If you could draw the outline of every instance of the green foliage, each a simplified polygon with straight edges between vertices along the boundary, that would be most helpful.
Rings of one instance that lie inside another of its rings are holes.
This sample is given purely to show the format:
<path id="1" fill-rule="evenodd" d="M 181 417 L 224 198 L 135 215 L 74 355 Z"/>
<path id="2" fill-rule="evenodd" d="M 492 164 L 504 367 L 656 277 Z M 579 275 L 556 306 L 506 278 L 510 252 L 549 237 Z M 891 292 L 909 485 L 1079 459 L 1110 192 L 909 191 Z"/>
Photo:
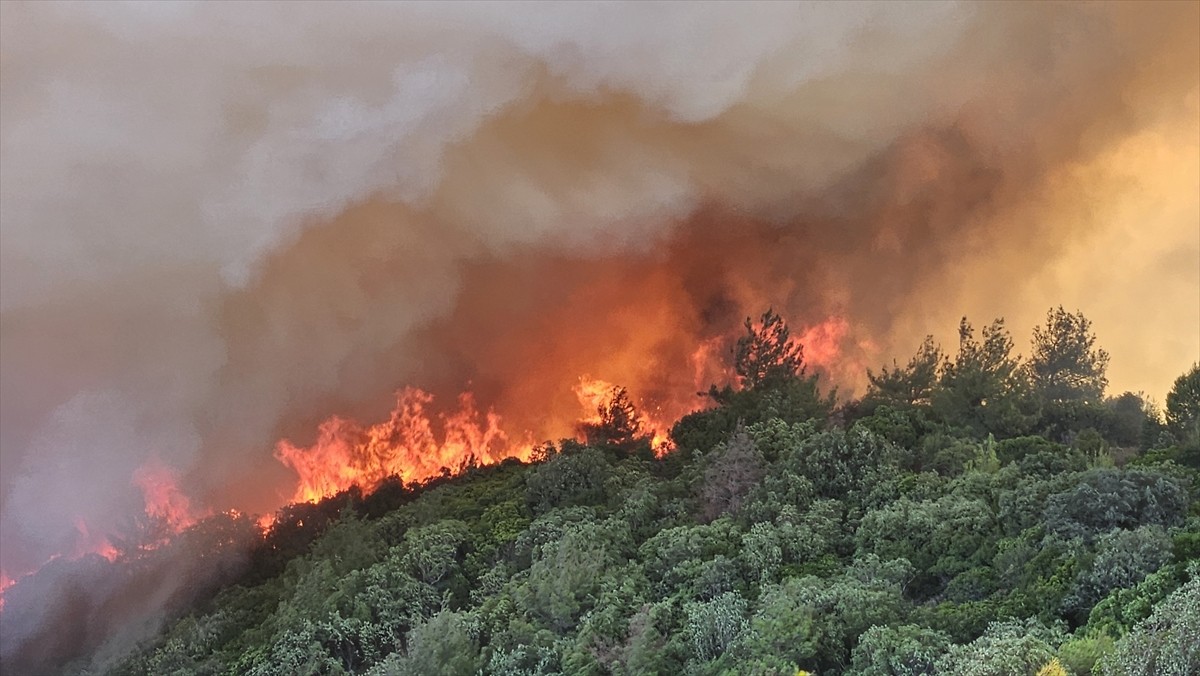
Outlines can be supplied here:
<path id="1" fill-rule="evenodd" d="M 745 600 L 735 592 L 726 592 L 708 601 L 690 602 L 684 606 L 686 617 L 685 631 L 691 642 L 697 659 L 704 661 L 712 661 L 724 653 L 741 635 L 747 628 Z"/>
<path id="2" fill-rule="evenodd" d="M 752 637 L 747 648 L 751 654 L 763 655 L 772 650 L 789 660 L 814 666 L 819 670 L 843 670 L 849 665 L 851 649 L 859 636 L 872 626 L 892 623 L 903 617 L 906 606 L 902 590 L 913 573 L 911 565 L 905 560 L 886 561 L 870 556 L 854 562 L 835 578 L 825 579 L 813 576 L 786 579 L 780 585 L 765 588 L 759 610 L 751 620 Z"/>
<path id="3" fill-rule="evenodd" d="M 856 426 L 847 431 L 835 429 L 808 436 L 781 455 L 779 464 L 810 480 L 821 497 L 839 498 L 861 494 L 895 468 L 897 457 L 896 448 L 862 427 Z M 804 436 L 801 431 L 796 437 Z"/>
<path id="4" fill-rule="evenodd" d="M 554 507 L 597 504 L 607 499 L 606 485 L 612 471 L 602 452 L 593 448 L 584 448 L 558 454 L 529 472 L 526 478 L 526 502 L 535 513 L 543 513 Z"/>
<path id="5" fill-rule="evenodd" d="M 991 561 L 997 528 L 994 517 L 986 505 L 978 501 L 951 495 L 932 501 L 917 502 L 902 498 L 886 507 L 868 512 L 863 518 L 855 537 L 859 554 L 875 554 L 885 559 L 906 558 L 919 570 L 946 579 L 979 564 Z"/>
<path id="6" fill-rule="evenodd" d="M 1104 437 L 1116 445 L 1128 448 L 1149 448 L 1163 429 L 1158 412 L 1144 395 L 1125 391 L 1119 396 L 1106 400 L 1104 405 L 1105 413 L 1100 426 L 1104 433 Z"/>
<path id="7" fill-rule="evenodd" d="M 1058 311 L 1035 341 L 1035 365 L 1021 363 L 1001 322 L 991 325 L 977 341 L 968 323 L 952 363 L 928 340 L 909 364 L 872 374 L 869 395 L 830 414 L 832 401 L 803 370 L 802 355 L 776 314 L 749 328 L 740 351 L 746 387 L 710 392 L 713 408 L 684 418 L 671 431 L 679 449 L 661 460 L 641 451 L 636 410 L 620 392 L 584 444 L 567 440 L 543 446 L 536 463 L 505 462 L 415 486 L 392 481 L 370 496 L 353 490 L 317 504 L 289 505 L 264 536 L 247 516 L 225 515 L 161 542 L 134 527 L 122 561 L 61 562 L 6 591 L 0 627 L 6 638 L 53 617 L 64 642 L 81 640 L 90 622 L 122 606 L 82 606 L 73 586 L 115 584 L 123 604 L 136 600 L 139 586 L 172 599 L 160 633 L 124 657 L 82 657 L 64 668 L 45 668 L 31 655 L 5 656 L 5 672 L 148 674 L 798 674 L 1034 674 L 1038 673 L 1195 674 L 1200 507 L 1189 462 L 1187 377 L 1168 403 L 1172 431 L 1163 434 L 1152 408 L 1137 394 L 1100 401 L 1102 369 L 1076 369 L 1081 354 L 1099 364 L 1085 319 Z M 194 585 L 177 592 L 157 584 L 183 570 Z"/>
<path id="8" fill-rule="evenodd" d="M 1182 585 L 1187 578 L 1181 565 L 1165 567 L 1148 575 L 1136 585 L 1128 588 L 1116 588 L 1092 608 L 1086 627 L 1091 633 L 1120 636 L 1132 630 L 1134 626 L 1148 617 L 1156 605 Z"/>
<path id="9" fill-rule="evenodd" d="M 1096 337 L 1091 329 L 1091 322 L 1081 313 L 1068 313 L 1060 306 L 1048 311 L 1045 326 L 1034 327 L 1033 348 L 1029 362 L 1029 368 L 1034 391 L 1048 403 L 1072 401 L 1099 402 L 1107 385 L 1106 371 L 1110 357 L 1105 350 L 1095 347 Z"/>
<path id="10" fill-rule="evenodd" d="M 709 397 L 719 403 L 718 407 L 686 415 L 672 427 L 670 435 L 677 448 L 687 454 L 696 451 L 706 451 L 727 440 L 739 426 L 749 426 L 777 420 L 788 424 L 815 421 L 822 426 L 834 407 L 833 394 L 822 395 L 818 386 L 818 376 L 789 377 L 754 389 L 736 391 L 730 388 L 710 391 Z"/>
<path id="11" fill-rule="evenodd" d="M 819 628 L 815 624 L 816 609 L 807 603 L 803 596 L 803 582 L 791 578 L 780 585 L 765 588 L 750 622 L 749 631 L 739 648 L 740 656 L 748 661 L 773 659 L 784 665 L 810 664 L 820 648 Z"/>
<path id="12" fill-rule="evenodd" d="M 1069 639 L 1060 646 L 1058 652 L 1058 658 L 1069 674 L 1092 674 L 1096 664 L 1114 650 L 1114 640 L 1106 634 L 1097 634 Z"/>
<path id="13" fill-rule="evenodd" d="M 958 353 L 953 361 L 946 364 L 932 402 L 934 414 L 949 426 L 967 428 L 978 434 L 992 433 L 1002 438 L 1021 435 L 1032 429 L 1037 419 L 1037 403 L 1029 394 L 1029 383 L 1018 357 L 1012 355 L 1013 341 L 1000 318 L 982 330 L 982 341 L 975 339 L 973 327 L 964 317 L 959 328 L 960 341 Z"/>
<path id="14" fill-rule="evenodd" d="M 1055 657 L 1055 647 L 1063 640 L 1059 632 L 1045 627 L 1036 622 L 1021 622 L 1009 621 L 990 624 L 982 636 L 968 644 L 953 646 L 937 663 L 938 672 L 967 676 L 1027 676 L 1036 672 Z"/>
<path id="15" fill-rule="evenodd" d="M 1176 379 L 1166 399 L 1166 421 L 1169 428 L 1179 441 L 1187 447 L 1200 445 L 1200 363 L 1197 363 L 1187 372 Z"/>
<path id="16" fill-rule="evenodd" d="M 405 546 L 404 567 L 418 579 L 428 584 L 436 584 L 455 570 L 460 561 L 460 550 L 470 537 L 469 529 L 465 523 L 455 520 L 446 520 L 437 523 L 411 530 L 405 535 Z"/>
<path id="17" fill-rule="evenodd" d="M 1060 445 L 1039 436 L 1025 436 L 1003 440 L 996 445 L 996 452 L 997 458 L 1002 465 L 1012 462 L 1020 462 L 1032 456 L 1044 455 L 1053 456 L 1061 456 L 1066 455 L 1067 449 Z"/>
<path id="18" fill-rule="evenodd" d="M 745 430 L 738 429 L 727 443 L 718 446 L 702 460 L 704 472 L 700 490 L 700 503 L 702 519 L 710 521 L 726 514 L 737 514 L 750 491 L 759 484 L 764 474 L 765 462 L 754 441 Z"/>
<path id="19" fill-rule="evenodd" d="M 781 316 L 769 309 L 762 316 L 756 327 L 748 317 L 745 321 L 746 334 L 736 342 L 734 368 L 744 388 L 751 389 L 777 384 L 788 379 L 804 376 L 803 345 L 791 339 L 789 329 Z"/>
<path id="20" fill-rule="evenodd" d="M 623 546 L 623 524 L 585 522 L 568 527 L 559 539 L 543 544 L 537 549 L 528 573 L 528 581 L 520 588 L 518 597 L 529 612 L 558 632 L 573 626 L 582 614 L 590 609 L 599 590 L 604 572 L 614 564 Z"/>
<path id="21" fill-rule="evenodd" d="M 926 406 L 932 403 L 940 375 L 947 359 L 931 336 L 928 336 L 905 367 L 901 367 L 895 362 L 890 370 L 885 366 L 878 375 L 868 370 L 869 389 L 863 403 L 872 408 L 878 405 L 889 405 L 901 410 L 917 406 Z"/>
<path id="22" fill-rule="evenodd" d="M 937 673 L 935 669 L 937 661 L 948 649 L 951 644 L 949 637 L 941 632 L 910 624 L 895 626 L 878 625 L 870 628 L 861 636 L 852 653 L 852 668 L 846 672 L 848 676 L 917 676 Z"/>
<path id="23" fill-rule="evenodd" d="M 1135 528 L 1141 525 L 1157 525 L 1168 527 L 1181 522 L 1189 504 L 1189 488 L 1184 481 L 1153 470 L 1129 469 L 1093 469 L 1083 474 L 1078 483 L 1066 491 L 1049 496 L 1046 501 L 1045 522 L 1050 531 L 1064 537 L 1082 537 L 1089 538 L 1116 528 Z"/>
<path id="24" fill-rule="evenodd" d="M 1200 577 L 1193 574 L 1192 579 L 1174 592 L 1155 607 L 1151 615 L 1118 641 L 1114 651 L 1101 662 L 1100 674 L 1130 676 L 1182 676 L 1200 673 L 1200 606 Z"/>
<path id="25" fill-rule="evenodd" d="M 1131 587 L 1142 581 L 1146 576 L 1158 570 L 1171 559 L 1171 541 L 1162 526 L 1143 526 L 1134 530 L 1117 530 L 1100 536 L 1096 543 L 1096 553 L 1089 567 L 1081 570 L 1071 594 L 1066 601 L 1068 608 L 1087 614 L 1098 601 L 1114 590 Z"/>

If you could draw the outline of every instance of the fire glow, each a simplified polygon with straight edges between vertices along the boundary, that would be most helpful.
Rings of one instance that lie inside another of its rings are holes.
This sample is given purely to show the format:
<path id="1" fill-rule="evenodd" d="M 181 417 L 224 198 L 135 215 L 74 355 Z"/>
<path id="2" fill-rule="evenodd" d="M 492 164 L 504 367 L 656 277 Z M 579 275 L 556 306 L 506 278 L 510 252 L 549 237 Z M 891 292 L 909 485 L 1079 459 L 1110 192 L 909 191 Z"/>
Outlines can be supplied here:
<path id="1" fill-rule="evenodd" d="M 453 476 L 473 466 L 490 465 L 512 458 L 528 463 L 540 441 L 530 429 L 506 429 L 504 418 L 491 407 L 481 408 L 473 392 L 460 393 L 451 407 L 439 407 L 434 395 L 414 386 L 398 390 L 395 405 L 387 419 L 367 424 L 334 414 L 319 425 L 314 443 L 304 446 L 283 438 L 275 446 L 275 459 L 296 473 L 296 483 L 287 503 L 315 503 L 356 486 L 368 493 L 393 476 L 408 484 L 419 484 L 438 477 Z M 641 433 L 647 436 L 656 455 L 661 456 L 673 450 L 669 437 L 670 426 L 683 416 L 708 405 L 701 393 L 711 385 L 736 384 L 730 353 L 738 335 L 732 334 L 710 337 L 691 352 L 689 359 L 694 378 L 688 391 L 670 393 L 657 399 L 638 395 L 644 390 L 655 390 L 657 383 L 632 383 L 629 393 L 641 424 Z M 210 508 L 198 506 L 182 487 L 179 472 L 154 455 L 132 472 L 130 483 L 142 493 L 147 541 L 135 543 L 143 551 L 162 546 L 172 537 L 214 513 Z M 578 402 L 577 416 L 545 420 L 541 430 L 582 441 L 582 426 L 601 422 L 600 412 L 611 404 L 621 383 L 584 374 L 576 377 L 570 389 Z M 797 331 L 809 368 L 828 373 L 844 368 L 841 362 L 848 358 L 841 348 L 849 342 L 852 328 L 846 318 L 835 315 Z M 76 545 L 70 559 L 93 553 L 113 562 L 122 556 L 110 534 L 99 533 L 81 516 L 75 518 Z M 0 610 L 3 606 L 3 591 L 17 582 L 5 572 L 0 580 Z M 264 534 L 274 522 L 274 514 L 262 515 L 257 521 Z"/>
<path id="2" fill-rule="evenodd" d="M 275 457 L 297 474 L 298 480 L 291 502 L 314 502 L 356 486 L 368 492 L 393 475 L 408 483 L 419 483 L 435 477 L 456 474 L 471 466 L 494 464 L 511 457 L 526 462 L 533 456 L 536 442 L 530 429 L 515 434 L 503 428 L 504 420 L 495 410 L 480 411 L 472 392 L 460 393 L 455 408 L 437 413 L 433 394 L 410 386 L 396 393 L 396 404 L 387 420 L 367 425 L 335 415 L 320 425 L 316 441 L 306 448 L 282 439 L 276 446 Z M 662 402 L 636 400 L 643 433 L 649 436 L 652 447 L 659 456 L 672 450 L 668 434 L 673 421 L 705 405 L 698 392 L 715 383 L 703 382 L 707 374 L 722 373 L 730 383 L 733 375 L 725 352 L 736 336 L 725 336 L 705 342 L 691 356 L 695 379 L 692 391 Z M 809 365 L 827 372 L 840 366 L 841 348 L 851 329 L 846 318 L 835 316 L 805 328 L 799 335 Z M 572 388 L 582 412 L 575 420 L 551 421 L 550 428 L 559 430 L 559 437 L 575 437 L 581 425 L 600 422 L 599 411 L 609 405 L 620 384 L 582 374 Z"/>

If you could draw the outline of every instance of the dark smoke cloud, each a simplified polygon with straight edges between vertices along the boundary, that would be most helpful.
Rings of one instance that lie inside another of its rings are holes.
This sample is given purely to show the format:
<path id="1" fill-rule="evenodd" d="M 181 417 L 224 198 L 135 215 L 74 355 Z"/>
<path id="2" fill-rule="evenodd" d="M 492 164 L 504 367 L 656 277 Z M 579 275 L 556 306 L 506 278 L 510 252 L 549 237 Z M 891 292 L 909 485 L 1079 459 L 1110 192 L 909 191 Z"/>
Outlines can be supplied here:
<path id="1" fill-rule="evenodd" d="M 380 419 L 396 387 L 412 382 L 447 397 L 468 386 L 523 431 L 578 412 L 569 388 L 582 373 L 625 383 L 649 400 L 670 401 L 695 392 L 688 359 L 695 347 L 772 304 L 803 327 L 838 315 L 849 323 L 846 366 L 827 375 L 851 389 L 859 367 L 905 354 L 929 330 L 949 330 L 964 311 L 1032 323 L 1050 303 L 1075 304 L 1093 316 L 1115 359 L 1145 366 L 1116 385 L 1161 389 L 1200 354 L 1200 229 L 1197 203 L 1198 11 L 1195 4 L 500 4 L 4 4 L 0 30 L 0 339 L 0 490 L 3 569 L 21 571 L 78 545 L 77 517 L 101 533 L 141 505 L 130 474 L 152 456 L 187 474 L 187 489 L 210 504 L 268 511 L 290 495 L 289 474 L 270 453 L 279 436 L 310 440 L 317 421 L 334 412 Z M 1130 301 L 1151 292 L 1180 311 L 1156 313 Z"/>

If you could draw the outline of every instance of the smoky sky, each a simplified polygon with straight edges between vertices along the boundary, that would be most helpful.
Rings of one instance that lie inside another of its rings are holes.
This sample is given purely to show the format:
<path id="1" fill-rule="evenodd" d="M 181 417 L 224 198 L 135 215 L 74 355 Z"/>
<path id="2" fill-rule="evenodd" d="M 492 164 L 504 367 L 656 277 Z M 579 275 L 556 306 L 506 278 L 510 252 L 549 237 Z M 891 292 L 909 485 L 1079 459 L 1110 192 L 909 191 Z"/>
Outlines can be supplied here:
<path id="1" fill-rule="evenodd" d="M 131 474 L 152 457 L 181 472 L 188 492 L 207 505 L 269 511 L 290 495 L 290 475 L 271 455 L 277 439 L 311 440 L 316 424 L 331 413 L 378 420 L 397 388 L 413 383 L 446 398 L 469 388 L 519 430 L 551 435 L 545 423 L 578 407 L 569 390 L 583 373 L 625 384 L 646 401 L 674 402 L 695 392 L 688 358 L 703 341 L 726 335 L 747 316 L 775 306 L 801 329 L 836 317 L 846 321 L 845 367 L 830 366 L 825 379 L 852 394 L 860 368 L 907 356 L 925 333 L 950 334 L 963 313 L 982 323 L 1002 314 L 1023 333 L 1053 304 L 1087 312 L 1114 358 L 1113 385 L 1162 397 L 1173 378 L 1200 357 L 1199 20 L 1196 4 L 614 3 L 38 3 L 0 4 L 0 489 L 3 568 L 20 571 L 79 545 L 78 519 L 101 533 L 141 505 Z"/>

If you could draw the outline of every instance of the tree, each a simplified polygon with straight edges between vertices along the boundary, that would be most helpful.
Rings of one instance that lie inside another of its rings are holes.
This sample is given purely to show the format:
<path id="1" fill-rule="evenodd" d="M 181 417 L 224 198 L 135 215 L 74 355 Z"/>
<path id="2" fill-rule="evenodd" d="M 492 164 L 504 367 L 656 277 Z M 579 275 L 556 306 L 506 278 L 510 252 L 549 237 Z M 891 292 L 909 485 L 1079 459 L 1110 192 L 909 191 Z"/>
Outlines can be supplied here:
<path id="1" fill-rule="evenodd" d="M 406 655 L 394 654 L 385 664 L 384 673 L 400 676 L 432 676 L 476 673 L 479 666 L 479 646 L 475 636 L 478 632 L 471 617 L 463 612 L 442 611 L 412 630 L 408 636 L 408 650 Z"/>
<path id="2" fill-rule="evenodd" d="M 1080 475 L 1071 489 L 1051 495 L 1045 500 L 1044 523 L 1049 532 L 1065 538 L 1081 537 L 1089 539 L 1117 528 L 1131 529 L 1149 525 L 1158 525 L 1169 528 L 1183 521 L 1187 512 L 1189 501 L 1187 481 L 1149 469 L 1128 469 L 1122 470 L 1097 468 Z"/>
<path id="3" fill-rule="evenodd" d="M 946 359 L 940 347 L 934 341 L 932 336 L 927 336 L 915 355 L 911 358 L 906 367 L 901 367 L 895 362 L 890 370 L 885 366 L 878 375 L 868 370 L 867 374 L 870 385 L 865 400 L 871 402 L 917 406 L 931 403 L 941 370 Z"/>
<path id="4" fill-rule="evenodd" d="M 1194 577 L 1156 606 L 1152 614 L 1132 631 L 1117 642 L 1115 651 L 1102 661 L 1100 673 L 1105 675 L 1166 676 L 1181 676 L 1200 672 L 1200 641 L 1195 640 L 1200 634 L 1200 577 Z"/>
<path id="5" fill-rule="evenodd" d="M 849 665 L 851 650 L 861 635 L 872 626 L 891 624 L 903 616 L 905 608 L 903 588 L 912 575 L 911 565 L 905 560 L 882 561 L 876 556 L 868 556 L 854 561 L 837 576 L 826 578 L 810 576 L 788 578 L 777 585 L 764 585 L 756 613 L 752 616 L 745 648 L 751 655 L 777 655 L 797 665 L 814 665 L 818 673 L 843 673 Z"/>
<path id="6" fill-rule="evenodd" d="M 941 420 L 953 426 L 970 428 L 977 433 L 990 432 L 1002 437 L 1018 436 L 1028 430 L 1037 418 L 1029 409 L 1028 383 L 1020 366 L 1019 356 L 1012 355 L 1013 341 L 1001 318 L 982 330 L 982 341 L 975 339 L 973 326 L 963 317 L 959 329 L 960 344 L 955 360 L 945 364 L 933 402 L 934 411 Z"/>
<path id="7" fill-rule="evenodd" d="M 1133 587 L 1152 573 L 1158 570 L 1171 559 L 1172 540 L 1161 526 L 1153 525 L 1130 530 L 1116 530 L 1097 537 L 1096 554 L 1090 567 L 1080 571 L 1071 594 L 1065 601 L 1065 606 L 1086 616 L 1098 602 L 1114 590 Z"/>
<path id="8" fill-rule="evenodd" d="M 686 629 L 696 655 L 701 661 L 711 661 L 724 653 L 747 628 L 746 611 L 746 602 L 735 592 L 727 592 L 709 601 L 688 603 L 684 608 L 687 618 Z"/>
<path id="9" fill-rule="evenodd" d="M 919 573 L 926 573 L 947 578 L 989 560 L 994 553 L 993 541 L 999 536 L 991 512 L 983 502 L 955 495 L 945 495 L 934 501 L 914 501 L 902 498 L 882 508 L 866 512 L 854 537 L 860 555 L 875 554 L 885 559 L 905 558 L 914 565 Z"/>
<path id="10" fill-rule="evenodd" d="M 846 673 L 856 676 L 915 676 L 935 673 L 936 660 L 950 647 L 950 638 L 942 632 L 910 624 L 897 626 L 873 626 L 862 635 L 852 653 L 852 669 Z"/>
<path id="11" fill-rule="evenodd" d="M 781 316 L 769 309 L 762 315 L 759 326 L 755 326 L 748 316 L 745 321 L 746 335 L 738 339 L 735 349 L 735 370 L 744 388 L 751 389 L 804 375 L 803 346 L 790 338 L 790 330 Z"/>
<path id="12" fill-rule="evenodd" d="M 1121 447 L 1147 447 L 1154 442 L 1156 437 L 1162 428 L 1158 412 L 1142 393 L 1126 392 L 1105 401 L 1106 413 L 1102 430 L 1106 439 Z"/>
<path id="13" fill-rule="evenodd" d="M 974 676 L 1003 676 L 1033 673 L 1054 658 L 1054 648 L 1062 639 L 1059 631 L 1044 627 L 1032 619 L 1023 623 L 1018 621 L 993 622 L 982 636 L 968 644 L 953 647 L 939 660 L 936 673 L 959 674 Z"/>
<path id="14" fill-rule="evenodd" d="M 1187 372 L 1176 379 L 1166 401 L 1166 419 L 1170 430 L 1184 444 L 1200 445 L 1200 363 L 1197 363 Z"/>
<path id="15" fill-rule="evenodd" d="M 1045 325 L 1034 328 L 1031 356 L 1028 365 L 1034 390 L 1049 403 L 1077 402 L 1096 403 L 1102 399 L 1107 383 L 1106 371 L 1110 356 L 1105 350 L 1095 347 L 1096 338 L 1091 329 L 1091 322 L 1081 312 L 1070 314 L 1060 307 L 1048 310 Z"/>
<path id="16" fill-rule="evenodd" d="M 528 472 L 525 477 L 526 489 L 526 503 L 535 514 L 542 514 L 556 507 L 601 503 L 607 498 L 606 483 L 613 473 L 601 450 L 591 448 L 584 448 L 574 452 L 559 454 Z"/>
<path id="17" fill-rule="evenodd" d="M 609 445 L 624 448 L 629 448 L 648 438 L 644 433 L 643 421 L 624 387 L 613 387 L 603 401 L 597 408 L 597 419 L 593 422 L 582 422 L 579 427 L 588 445 Z"/>
<path id="18" fill-rule="evenodd" d="M 737 514 L 750 491 L 759 484 L 764 474 L 764 461 L 753 440 L 746 430 L 738 429 L 726 444 L 719 445 L 706 459 L 706 465 L 700 490 L 701 509 L 703 518 L 707 521 L 711 521 L 727 513 Z"/>

